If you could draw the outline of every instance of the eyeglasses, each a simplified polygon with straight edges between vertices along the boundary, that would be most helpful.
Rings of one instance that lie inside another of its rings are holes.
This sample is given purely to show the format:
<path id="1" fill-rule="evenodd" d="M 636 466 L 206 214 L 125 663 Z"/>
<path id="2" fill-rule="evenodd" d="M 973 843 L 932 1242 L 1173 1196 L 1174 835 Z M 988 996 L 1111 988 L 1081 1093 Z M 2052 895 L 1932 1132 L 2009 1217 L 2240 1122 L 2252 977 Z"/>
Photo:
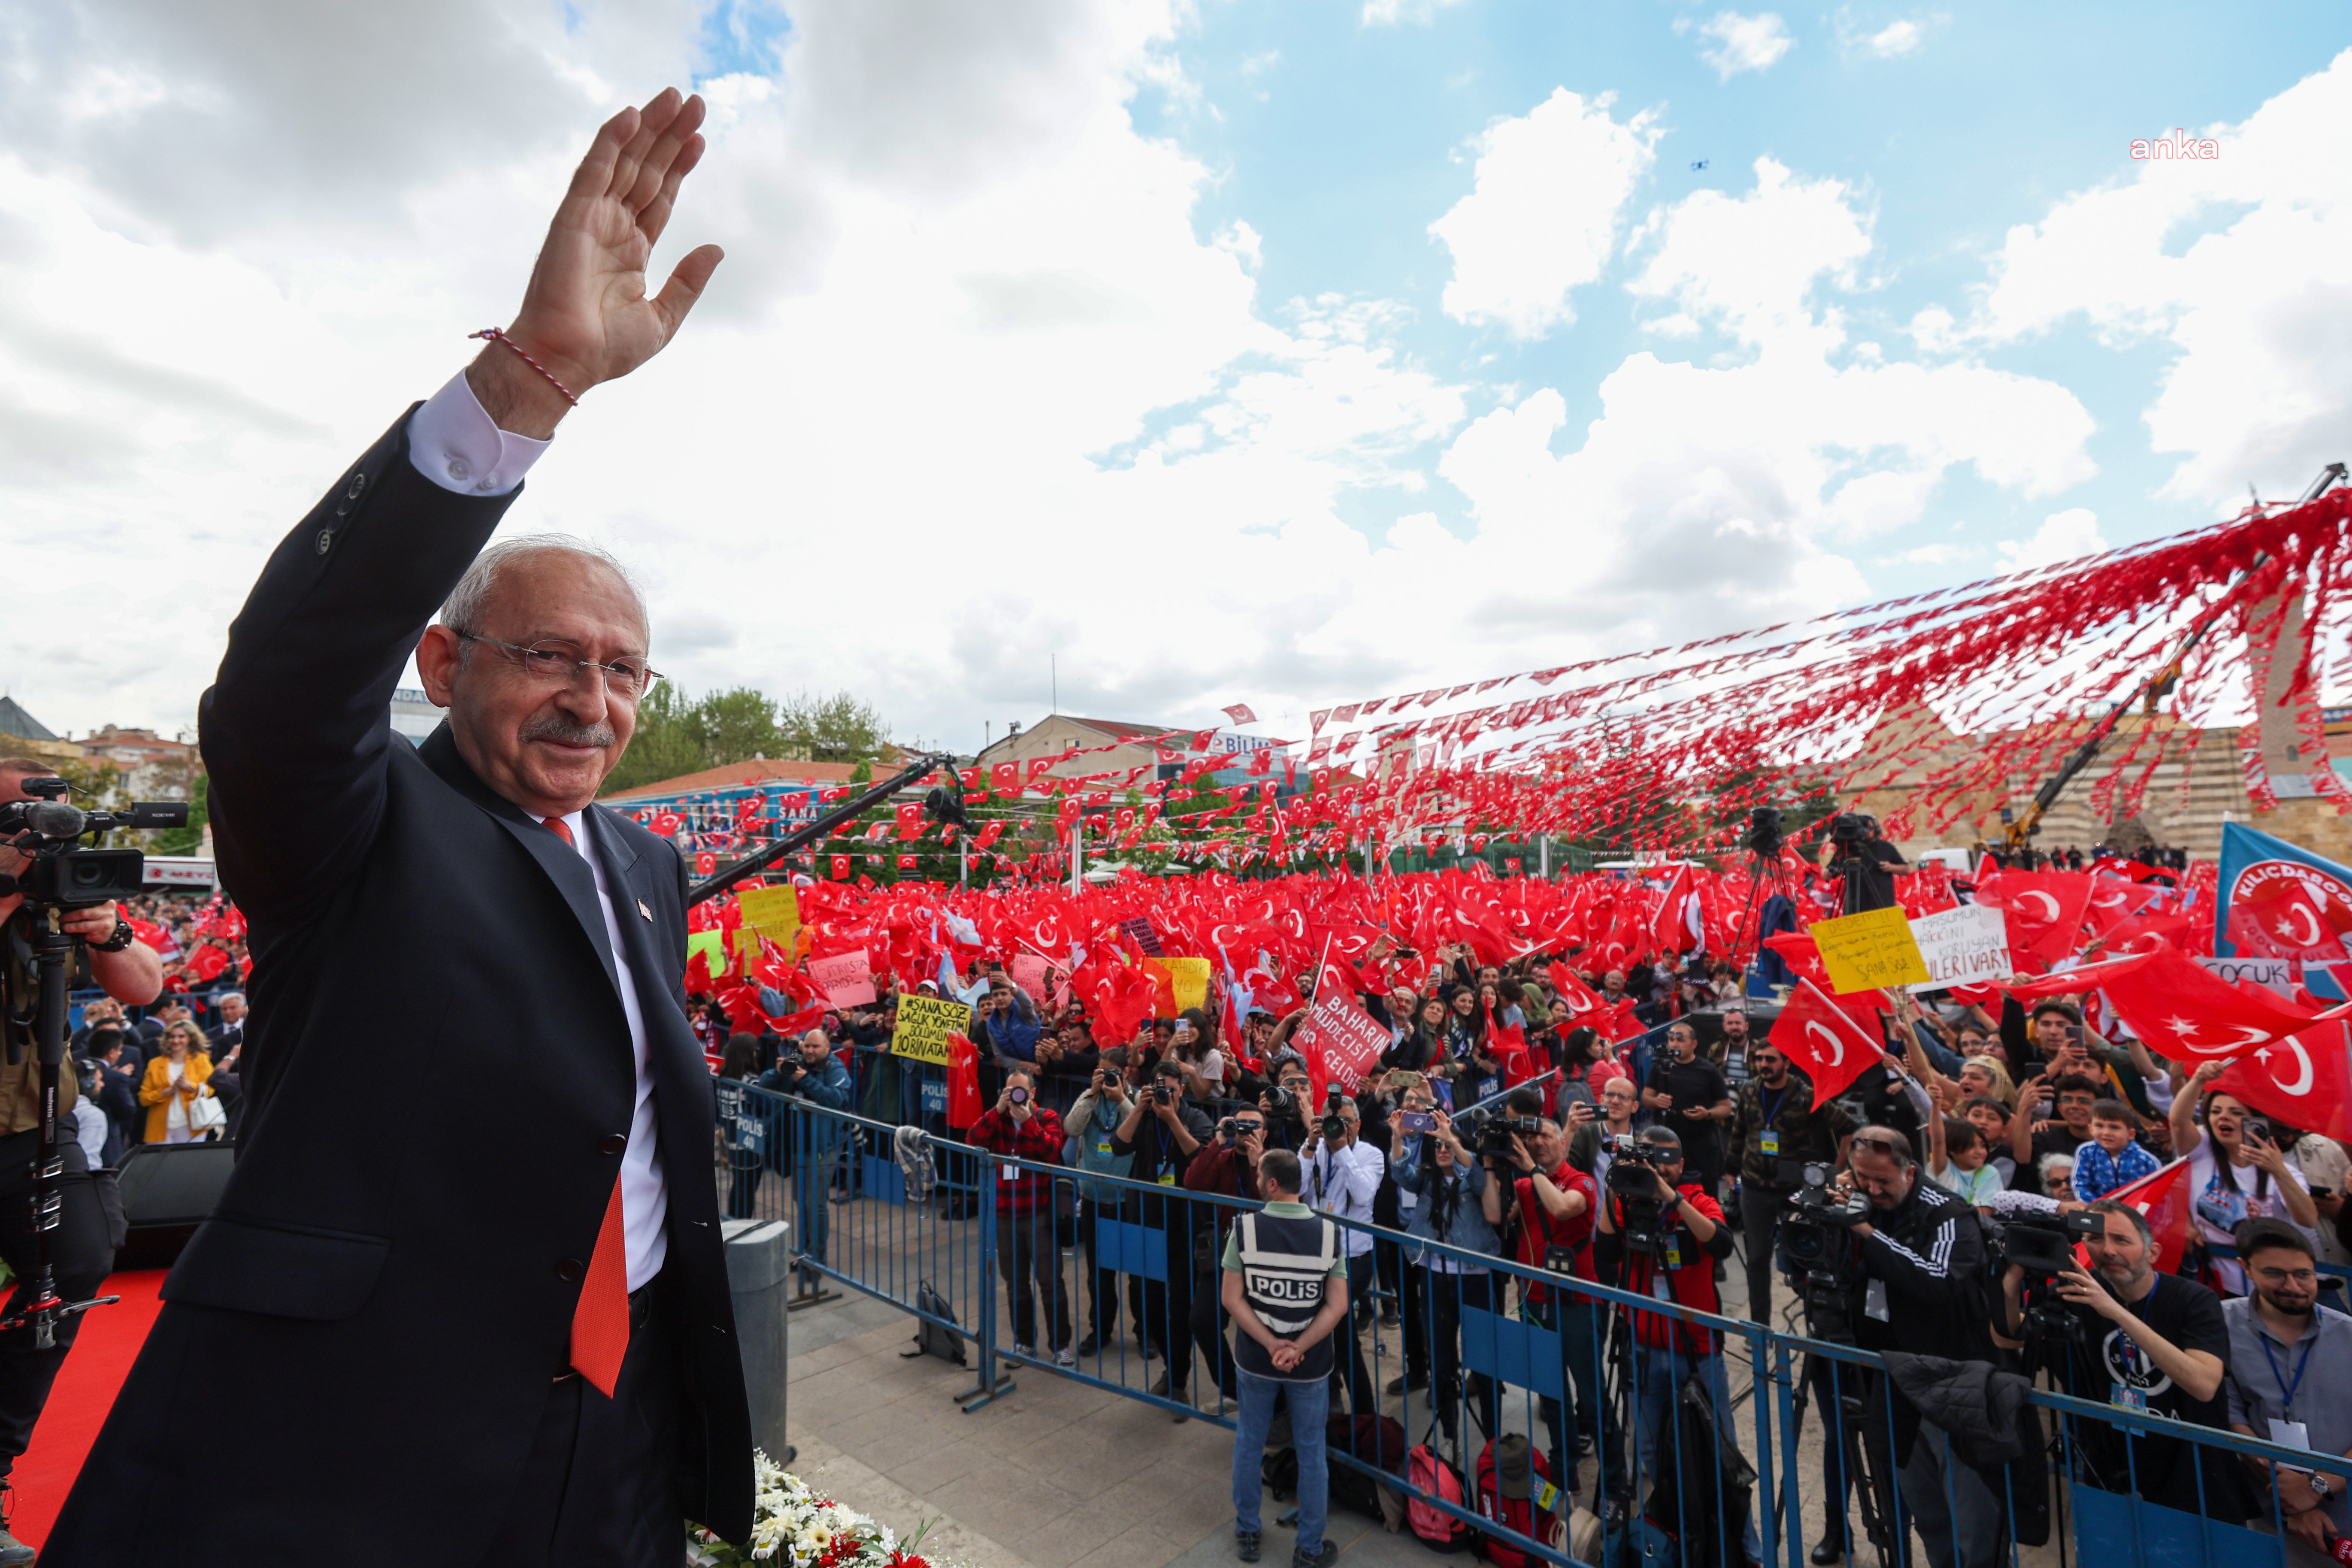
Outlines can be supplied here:
<path id="1" fill-rule="evenodd" d="M 562 647 L 516 645 L 459 630 L 456 635 L 462 640 L 481 643 L 507 651 L 531 679 L 549 684 L 571 684 L 589 670 L 601 671 L 608 689 L 614 695 L 633 700 L 641 696 L 654 683 L 666 678 L 639 660 L 623 659 L 607 664 L 579 658 Z"/>
<path id="2" fill-rule="evenodd" d="M 2315 1268 L 2285 1269 L 2272 1268 L 2261 1268 L 2253 1271 L 2258 1279 L 2265 1283 L 2275 1285 L 2292 1282 L 2300 1285 L 2310 1285 L 2315 1283 L 2317 1277 Z"/>

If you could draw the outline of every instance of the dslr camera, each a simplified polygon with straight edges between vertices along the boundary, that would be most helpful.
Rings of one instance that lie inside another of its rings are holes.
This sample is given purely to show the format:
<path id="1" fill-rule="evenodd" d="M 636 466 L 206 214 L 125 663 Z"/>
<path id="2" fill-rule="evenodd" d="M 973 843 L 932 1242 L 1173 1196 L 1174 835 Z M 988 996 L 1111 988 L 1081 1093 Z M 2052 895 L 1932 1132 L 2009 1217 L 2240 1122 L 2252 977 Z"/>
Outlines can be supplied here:
<path id="1" fill-rule="evenodd" d="M 1346 1135 L 1345 1122 L 1338 1112 L 1343 1097 L 1339 1084 L 1333 1083 L 1328 1086 L 1325 1103 L 1319 1125 L 1322 1135 L 1327 1143 L 1336 1143 Z"/>
<path id="2" fill-rule="evenodd" d="M 1481 1157 L 1509 1158 L 1513 1153 L 1512 1140 L 1515 1135 L 1532 1136 L 1541 1131 L 1542 1122 L 1540 1118 L 1486 1110 L 1475 1112 L 1466 1118 L 1472 1138 L 1468 1141 Z"/>

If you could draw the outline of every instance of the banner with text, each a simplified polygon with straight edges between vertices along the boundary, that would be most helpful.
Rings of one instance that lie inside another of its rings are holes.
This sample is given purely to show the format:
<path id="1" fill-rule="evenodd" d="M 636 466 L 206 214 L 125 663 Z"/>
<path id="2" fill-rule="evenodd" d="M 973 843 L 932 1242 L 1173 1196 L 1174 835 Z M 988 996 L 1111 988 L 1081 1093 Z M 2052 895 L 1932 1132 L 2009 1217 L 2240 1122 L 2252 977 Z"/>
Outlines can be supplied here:
<path id="1" fill-rule="evenodd" d="M 947 1067 L 950 1060 L 948 1036 L 964 1031 L 971 1018 L 971 1008 L 963 1003 L 904 994 L 899 998 L 891 1050 L 896 1056 Z"/>

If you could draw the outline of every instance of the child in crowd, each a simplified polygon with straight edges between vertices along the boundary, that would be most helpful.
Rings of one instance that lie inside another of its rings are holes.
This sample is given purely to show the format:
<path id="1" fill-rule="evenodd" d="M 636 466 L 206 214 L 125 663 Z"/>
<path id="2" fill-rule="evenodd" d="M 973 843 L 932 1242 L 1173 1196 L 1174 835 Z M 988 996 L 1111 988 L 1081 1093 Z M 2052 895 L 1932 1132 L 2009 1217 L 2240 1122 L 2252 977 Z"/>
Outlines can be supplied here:
<path id="1" fill-rule="evenodd" d="M 2003 1185 L 2014 1185 L 2016 1166 L 2014 1160 L 2006 1152 L 2010 1141 L 2011 1108 L 1997 1098 L 1990 1095 L 1972 1097 L 1962 1103 L 1962 1118 L 1975 1127 L 1990 1156 L 1984 1163 L 1987 1168 L 1994 1170 Z"/>
<path id="2" fill-rule="evenodd" d="M 1999 1173 L 1987 1163 L 1985 1141 L 1971 1121 L 1939 1117 L 1930 1120 L 1929 1177 L 1972 1205 L 1983 1207 L 2004 1184 Z"/>
<path id="3" fill-rule="evenodd" d="M 2129 1107 L 2118 1099 L 2100 1099 L 2091 1107 L 2089 1123 L 2090 1138 L 2077 1146 L 2073 1178 L 2074 1194 L 2084 1203 L 2095 1202 L 2117 1190 L 2155 1173 L 2160 1164 L 2154 1154 L 2133 1141 L 2137 1120 Z"/>

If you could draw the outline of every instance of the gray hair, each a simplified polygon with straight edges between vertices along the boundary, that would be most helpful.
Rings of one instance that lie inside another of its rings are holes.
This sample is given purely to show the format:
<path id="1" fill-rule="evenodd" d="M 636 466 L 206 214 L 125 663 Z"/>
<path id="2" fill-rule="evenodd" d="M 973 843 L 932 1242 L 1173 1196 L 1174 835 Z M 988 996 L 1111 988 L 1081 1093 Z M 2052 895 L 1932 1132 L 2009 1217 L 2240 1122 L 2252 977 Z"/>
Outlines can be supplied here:
<path id="1" fill-rule="evenodd" d="M 640 622 L 650 629 L 643 591 L 628 569 L 614 555 L 593 543 L 569 534 L 545 532 L 517 536 L 490 544 L 475 558 L 444 604 L 438 617 L 438 623 L 460 634 L 479 635 L 484 613 L 491 598 L 499 574 L 505 567 L 529 557 L 550 553 L 566 554 L 588 560 L 610 571 L 626 589 L 637 610 Z M 462 645 L 459 658 L 466 658 L 471 645 Z"/>
<path id="2" fill-rule="evenodd" d="M 235 1000 L 242 1004 L 247 1000 L 244 993 L 236 991 L 231 991 L 218 994 L 215 999 L 215 1004 L 224 1003 L 230 1000 Z"/>
<path id="3" fill-rule="evenodd" d="M 2074 1155 L 2062 1152 L 2054 1152 L 2042 1156 L 2036 1166 L 2037 1174 L 2045 1186 L 2058 1166 L 2063 1165 L 2071 1173 L 2076 1163 Z"/>

